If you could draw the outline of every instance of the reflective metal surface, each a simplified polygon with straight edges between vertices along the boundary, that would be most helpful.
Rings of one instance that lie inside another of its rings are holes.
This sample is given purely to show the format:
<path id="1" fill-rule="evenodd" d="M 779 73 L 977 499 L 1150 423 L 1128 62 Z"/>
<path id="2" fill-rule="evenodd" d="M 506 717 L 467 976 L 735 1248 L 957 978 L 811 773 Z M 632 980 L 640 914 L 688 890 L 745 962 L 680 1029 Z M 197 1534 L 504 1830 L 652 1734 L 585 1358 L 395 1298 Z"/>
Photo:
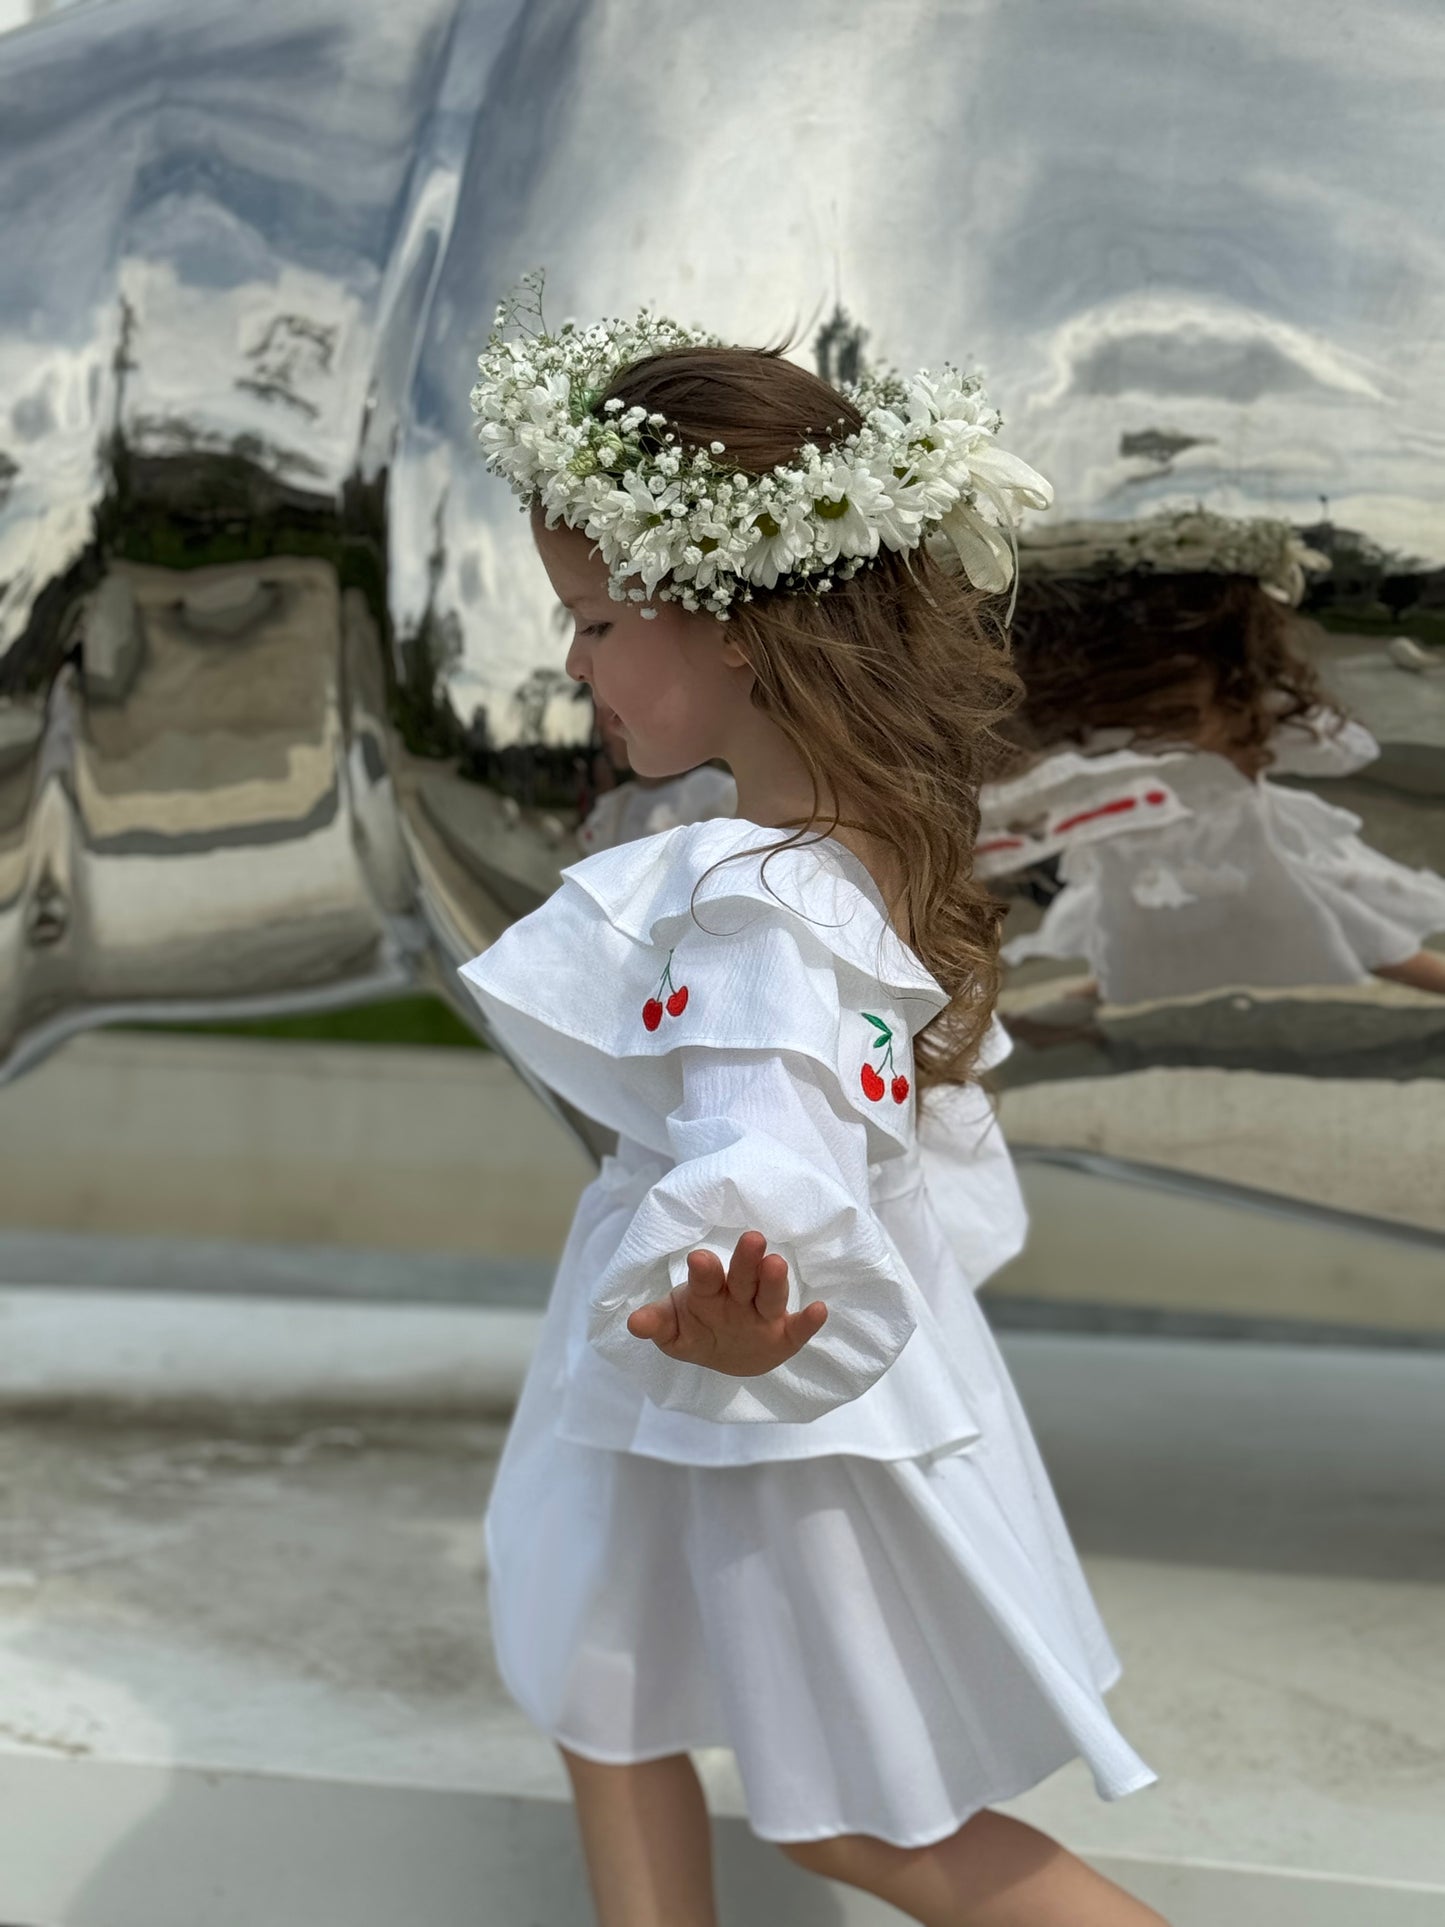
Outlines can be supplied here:
<path id="1" fill-rule="evenodd" d="M 1015 449 L 1055 480 L 1058 515 L 1128 519 L 1191 502 L 1314 526 L 1336 562 L 1300 633 L 1337 703 L 1377 739 L 1380 757 L 1348 774 L 1287 780 L 1359 815 L 1363 841 L 1398 862 L 1445 871 L 1445 149 L 1437 134 L 1445 13 L 1412 0 L 1322 22 L 1315 7 L 1204 0 L 1166 9 L 900 0 L 886 8 L 739 0 L 707 18 L 622 0 L 257 1 L 241 10 L 112 0 L 62 12 L 0 39 L 0 1047 L 11 1076 L 76 1028 L 130 1015 L 175 1019 L 354 1002 L 419 983 L 455 1000 L 453 965 L 551 890 L 616 769 L 589 704 L 562 674 L 563 645 L 523 518 L 476 457 L 466 394 L 494 305 L 527 267 L 547 265 L 549 320 L 655 305 L 744 341 L 794 326 L 825 373 L 858 348 L 903 365 L 981 363 Z M 1020 1042 L 1004 1107 L 1016 1143 L 1088 1152 L 1441 1231 L 1445 998 L 1376 979 L 1134 983 L 1119 1004 L 1070 1004 L 1063 965 L 1020 967 L 1004 997 Z M 729 807 L 721 772 L 647 811 L 601 805 L 608 838 Z M 1018 885 L 1011 934 L 1043 907 Z"/>

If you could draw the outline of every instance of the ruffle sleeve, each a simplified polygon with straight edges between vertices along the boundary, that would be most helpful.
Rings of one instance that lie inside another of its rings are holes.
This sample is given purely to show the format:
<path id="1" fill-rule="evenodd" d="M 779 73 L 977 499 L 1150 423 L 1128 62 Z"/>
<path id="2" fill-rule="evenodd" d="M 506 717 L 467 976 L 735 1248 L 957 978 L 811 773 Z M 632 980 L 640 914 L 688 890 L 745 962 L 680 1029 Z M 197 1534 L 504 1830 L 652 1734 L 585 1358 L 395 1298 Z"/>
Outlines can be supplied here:
<path id="1" fill-rule="evenodd" d="M 1126 748 L 1090 756 L 1073 750 L 1056 752 L 1014 778 L 982 786 L 980 831 L 975 852 L 975 874 L 984 878 L 1007 875 L 1043 861 L 1101 841 L 1170 825 L 1188 816 L 1188 809 L 1176 792 L 1173 773 L 1183 764 L 1185 752 L 1152 754 Z"/>
<path id="2" fill-rule="evenodd" d="M 861 1394 L 888 1369 L 918 1325 L 918 1289 L 870 1202 L 865 1127 L 825 1084 L 815 1061 L 782 1051 L 719 1049 L 687 1045 L 678 1048 L 682 1097 L 665 1121 L 674 1166 L 647 1191 L 590 1298 L 588 1342 L 659 1406 L 723 1422 L 807 1421 Z M 788 1310 L 822 1299 L 829 1309 L 826 1321 L 792 1358 L 764 1373 L 740 1378 L 671 1357 L 651 1339 L 639 1339 L 626 1328 L 630 1313 L 686 1283 L 688 1252 L 707 1248 L 728 1267 L 738 1238 L 749 1229 L 759 1230 L 789 1265 Z"/>
<path id="3" fill-rule="evenodd" d="M 919 1128 L 919 1144 L 931 1202 L 961 1270 L 974 1292 L 1023 1249 L 1028 1229 L 1028 1214 L 1016 1171 L 990 1094 L 978 1081 L 941 1085 L 931 1089 Z M 1014 1045 L 1001 1021 L 994 1016 L 976 1066 L 979 1074 L 993 1070 L 1011 1054 Z"/>
<path id="4" fill-rule="evenodd" d="M 564 870 L 562 888 L 460 971 L 503 1047 L 578 1108 L 657 1154 L 667 1166 L 644 1195 L 587 1297 L 587 1343 L 659 1407 L 726 1422 L 808 1421 L 857 1397 L 883 1376 L 931 1311 L 870 1198 L 870 1168 L 917 1153 L 912 1036 L 947 1004 L 947 993 L 894 933 L 865 865 L 831 839 L 776 849 L 764 870 L 752 855 L 769 833 L 738 818 L 693 823 L 588 857 Z M 626 1329 L 630 1313 L 687 1281 L 687 1253 L 708 1248 L 727 1265 L 742 1231 L 758 1229 L 789 1264 L 789 1310 L 823 1298 L 829 1318 L 792 1359 L 766 1373 L 742 1379 L 678 1360 Z"/>
<path id="5" fill-rule="evenodd" d="M 914 1142 L 911 1037 L 948 1003 L 947 993 L 893 932 L 865 865 L 832 840 L 778 849 L 765 866 L 748 854 L 768 833 L 741 819 L 709 819 L 594 853 L 565 868 L 554 894 L 459 969 L 501 1049 L 583 1113 L 663 1155 L 672 1153 L 665 1121 L 683 1100 L 680 1046 L 778 1050 L 812 1062 L 835 1088 L 839 1105 L 864 1121 L 869 1161 L 895 1158 Z"/>
<path id="6" fill-rule="evenodd" d="M 1335 778 L 1347 776 L 1379 759 L 1381 747 L 1367 727 L 1328 708 L 1316 708 L 1303 716 L 1277 726 L 1268 742 L 1274 759 L 1267 773 L 1312 778 Z"/>

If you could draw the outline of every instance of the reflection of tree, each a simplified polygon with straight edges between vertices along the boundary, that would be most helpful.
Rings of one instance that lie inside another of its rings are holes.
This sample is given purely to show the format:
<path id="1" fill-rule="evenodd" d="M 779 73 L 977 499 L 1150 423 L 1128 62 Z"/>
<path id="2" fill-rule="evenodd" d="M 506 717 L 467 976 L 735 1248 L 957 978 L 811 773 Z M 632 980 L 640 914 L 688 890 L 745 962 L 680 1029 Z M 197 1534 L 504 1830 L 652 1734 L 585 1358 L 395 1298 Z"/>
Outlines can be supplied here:
<path id="1" fill-rule="evenodd" d="M 820 378 L 834 386 L 858 380 L 866 367 L 861 345 L 868 337 L 869 331 L 851 320 L 839 302 L 832 316 L 819 329 L 813 343 L 816 371 Z"/>
<path id="2" fill-rule="evenodd" d="M 1326 517 L 1299 531 L 1304 540 L 1331 558 L 1331 569 L 1313 578 L 1304 608 L 1330 626 L 1369 629 L 1384 626 L 1407 629 L 1424 639 L 1445 642 L 1445 568 L 1428 568 L 1421 559 L 1388 549 L 1360 531 L 1339 527 Z"/>
<path id="3" fill-rule="evenodd" d="M 128 451 L 124 431 L 124 399 L 128 373 L 136 370 L 139 364 L 132 353 L 137 323 L 134 305 L 122 293 L 119 297 L 120 316 L 115 348 L 111 360 L 113 383 L 111 422 L 108 434 L 102 438 L 100 454 L 102 462 L 113 481 L 115 492 L 122 495 L 128 491 L 129 477 L 127 462 Z"/>
<path id="4" fill-rule="evenodd" d="M 513 698 L 520 716 L 522 740 L 539 745 L 543 743 L 543 728 L 546 711 L 554 697 L 565 692 L 571 697 L 581 692 L 566 674 L 545 665 L 533 669 L 522 684 L 514 691 Z"/>
<path id="5" fill-rule="evenodd" d="M 426 600 L 416 624 L 399 638 L 400 675 L 395 693 L 397 726 L 408 749 L 415 755 L 442 758 L 458 754 L 463 736 L 447 692 L 446 680 L 463 656 L 462 624 L 455 611 L 439 612 L 435 602 L 446 567 L 445 516 L 447 494 L 444 490 L 433 513 L 433 542 L 427 561 L 428 588 Z"/>
<path id="6" fill-rule="evenodd" d="M 468 779 L 485 783 L 491 780 L 496 749 L 492 734 L 489 713 L 485 704 L 476 704 L 473 709 L 470 720 L 464 729 L 459 774 Z"/>
<path id="7" fill-rule="evenodd" d="M 145 455 L 173 457 L 192 454 L 235 458 L 240 464 L 256 467 L 275 475 L 291 472 L 304 476 L 321 477 L 325 472 L 323 465 L 301 451 L 273 441 L 253 431 L 231 434 L 206 428 L 182 416 L 138 414 L 133 418 L 127 447 L 145 451 Z"/>

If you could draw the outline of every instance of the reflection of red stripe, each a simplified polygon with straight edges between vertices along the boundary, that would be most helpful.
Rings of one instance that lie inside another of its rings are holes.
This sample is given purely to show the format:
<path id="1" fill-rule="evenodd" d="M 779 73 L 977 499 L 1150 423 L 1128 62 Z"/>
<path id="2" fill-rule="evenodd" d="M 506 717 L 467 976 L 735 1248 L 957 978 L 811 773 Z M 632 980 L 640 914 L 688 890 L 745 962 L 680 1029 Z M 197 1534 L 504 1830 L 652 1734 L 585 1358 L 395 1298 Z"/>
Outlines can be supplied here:
<path id="1" fill-rule="evenodd" d="M 1055 834 L 1062 834 L 1091 821 L 1132 811 L 1137 805 L 1137 800 L 1131 796 L 1114 800 L 1107 804 L 1069 817 L 1056 826 Z"/>
<path id="2" fill-rule="evenodd" d="M 1139 800 L 1134 797 L 1123 797 L 1087 811 L 1081 812 L 1062 821 L 1055 827 L 1054 834 L 1062 834 L 1091 821 L 1130 812 L 1136 808 Z M 1152 790 L 1142 799 L 1152 806 L 1159 806 L 1168 801 L 1167 792 Z"/>
<path id="3" fill-rule="evenodd" d="M 979 843 L 975 847 L 975 854 L 984 854 L 999 850 L 1025 847 L 1025 839 L 1018 837 L 1002 837 Z"/>

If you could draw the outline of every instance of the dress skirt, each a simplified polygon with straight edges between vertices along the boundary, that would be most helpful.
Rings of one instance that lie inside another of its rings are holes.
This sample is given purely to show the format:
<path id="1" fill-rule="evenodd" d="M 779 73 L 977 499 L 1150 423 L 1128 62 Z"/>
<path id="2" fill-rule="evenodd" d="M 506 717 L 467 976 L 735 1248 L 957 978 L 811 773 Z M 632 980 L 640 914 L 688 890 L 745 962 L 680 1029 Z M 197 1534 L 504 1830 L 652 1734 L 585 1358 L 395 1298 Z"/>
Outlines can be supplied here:
<path id="1" fill-rule="evenodd" d="M 979 1809 L 1022 1793 L 1077 1756 L 1085 1759 L 1100 1797 L 1115 1800 L 1158 1778 L 1113 1724 L 1102 1698 L 1122 1671 L 1081 1569 L 1021 1405 L 991 1334 L 980 1319 L 977 1363 L 989 1366 L 981 1437 L 963 1447 L 921 1459 L 879 1460 L 849 1453 L 714 1468 L 571 1443 L 551 1427 L 545 1374 L 529 1372 L 484 1519 L 494 1655 L 506 1690 L 539 1729 L 574 1752 L 604 1762 L 635 1762 L 706 1746 L 735 1752 L 752 1832 L 764 1839 L 797 1842 L 857 1831 L 908 1847 L 944 1839 Z"/>

